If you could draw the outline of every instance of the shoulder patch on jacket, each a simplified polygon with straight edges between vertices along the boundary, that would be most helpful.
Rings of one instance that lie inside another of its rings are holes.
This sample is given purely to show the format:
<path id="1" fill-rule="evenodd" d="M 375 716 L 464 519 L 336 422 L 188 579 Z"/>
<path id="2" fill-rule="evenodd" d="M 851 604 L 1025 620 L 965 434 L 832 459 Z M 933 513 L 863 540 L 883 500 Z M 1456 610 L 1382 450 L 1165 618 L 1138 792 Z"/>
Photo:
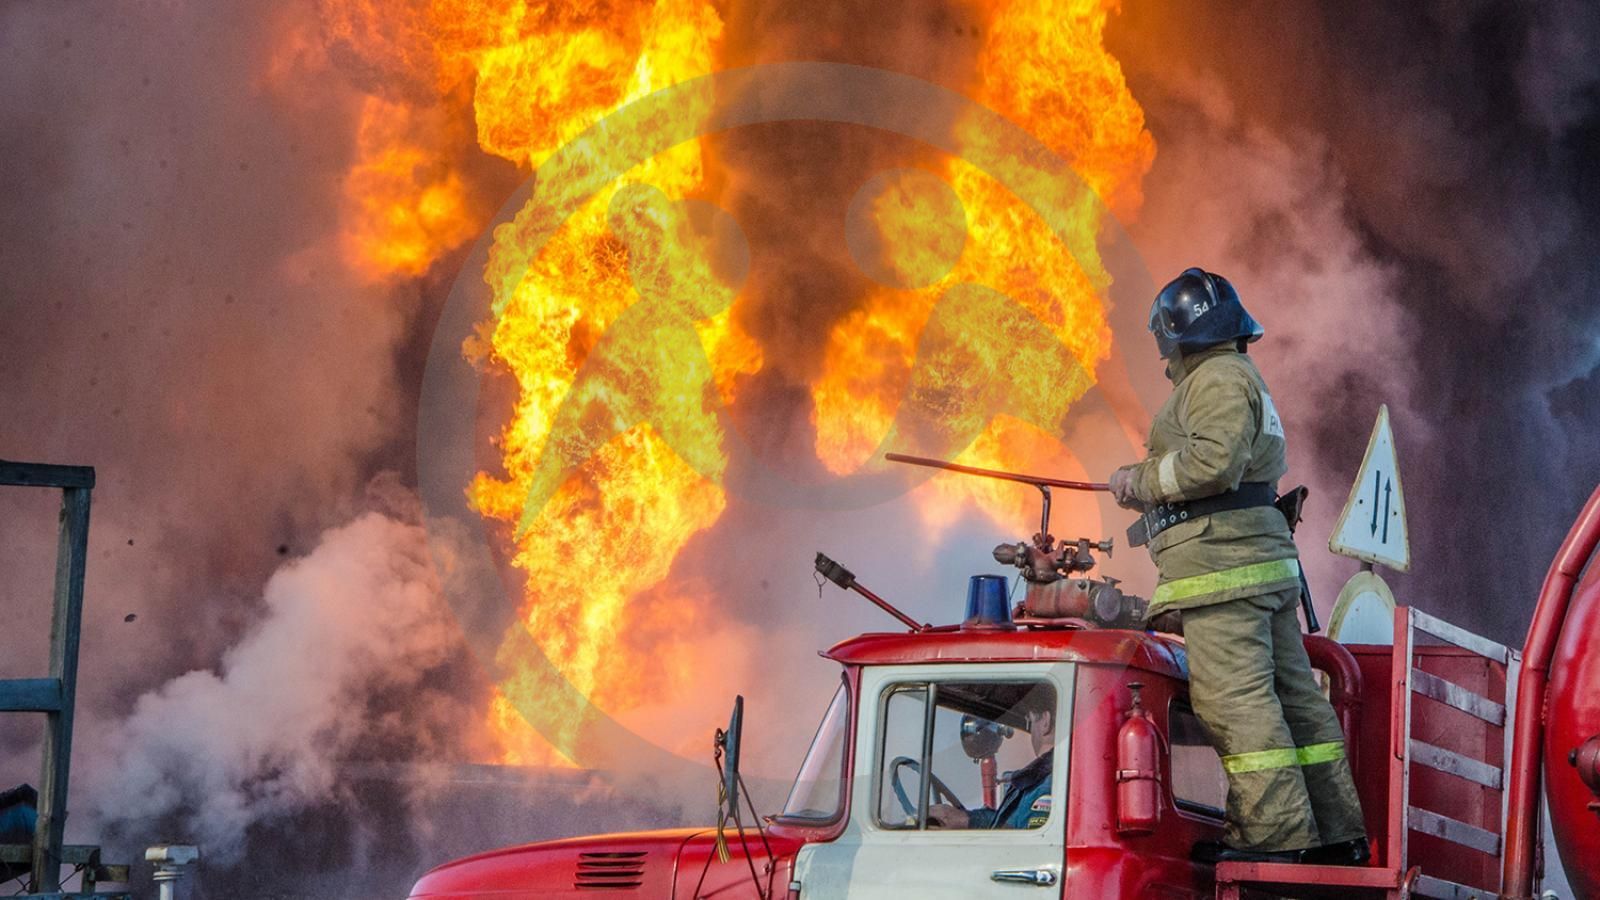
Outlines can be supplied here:
<path id="1" fill-rule="evenodd" d="M 1261 395 L 1263 404 L 1262 433 L 1269 436 L 1277 437 L 1281 439 L 1286 438 L 1281 419 L 1269 392 L 1263 391 Z"/>
<path id="2" fill-rule="evenodd" d="M 1031 805 L 1026 827 L 1030 829 L 1042 828 L 1048 821 L 1052 804 L 1051 794 L 1046 793 L 1035 799 Z"/>

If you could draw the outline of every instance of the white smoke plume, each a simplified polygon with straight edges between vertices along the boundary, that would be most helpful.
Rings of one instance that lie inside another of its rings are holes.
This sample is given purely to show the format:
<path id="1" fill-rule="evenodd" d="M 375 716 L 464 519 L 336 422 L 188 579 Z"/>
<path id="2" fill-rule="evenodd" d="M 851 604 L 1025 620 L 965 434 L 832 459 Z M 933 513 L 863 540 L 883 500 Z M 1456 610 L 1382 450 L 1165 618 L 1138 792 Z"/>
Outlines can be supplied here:
<path id="1" fill-rule="evenodd" d="M 306 556 L 287 563 L 265 583 L 263 617 L 223 654 L 215 669 L 196 669 L 140 696 L 127 719 L 96 731 L 80 770 L 80 796 L 89 799 L 96 824 L 171 822 L 179 835 L 202 844 L 210 860 L 224 865 L 237 861 L 249 828 L 340 797 L 340 765 L 387 742 L 414 746 L 432 709 L 444 715 L 454 702 L 425 685 L 427 674 L 460 651 L 460 635 L 441 596 L 423 528 L 378 512 L 369 512 L 326 533 Z M 405 712 L 373 705 L 375 695 L 406 695 Z"/>
<path id="2" fill-rule="evenodd" d="M 1345 198 L 1346 184 L 1324 141 L 1312 132 L 1281 134 L 1242 121 L 1220 82 L 1200 72 L 1184 72 L 1154 104 L 1166 128 L 1154 169 L 1145 182 L 1147 204 L 1133 232 L 1157 285 L 1193 265 L 1228 276 L 1268 333 L 1253 349 L 1289 427 L 1291 468 L 1285 488 L 1303 481 L 1314 490 L 1299 541 L 1318 603 L 1325 613 L 1335 598 L 1343 567 L 1323 550 L 1355 473 L 1331 466 L 1325 443 L 1363 441 L 1381 403 L 1388 403 L 1393 418 L 1415 424 L 1411 437 L 1427 434 L 1426 419 L 1414 405 L 1410 344 L 1415 325 L 1402 302 L 1394 266 L 1371 254 L 1353 225 Z M 1117 336 L 1131 343 L 1130 365 L 1159 365 L 1147 334 Z"/>

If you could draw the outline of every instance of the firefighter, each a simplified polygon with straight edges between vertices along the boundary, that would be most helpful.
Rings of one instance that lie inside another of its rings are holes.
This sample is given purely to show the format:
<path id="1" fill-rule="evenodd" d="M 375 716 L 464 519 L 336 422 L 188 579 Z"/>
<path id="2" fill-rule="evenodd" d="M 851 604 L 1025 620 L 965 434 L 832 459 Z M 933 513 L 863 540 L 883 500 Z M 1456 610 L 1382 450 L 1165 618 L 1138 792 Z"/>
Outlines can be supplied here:
<path id="1" fill-rule="evenodd" d="M 1186 641 L 1192 706 L 1212 736 L 1228 777 L 1227 822 L 1223 843 L 1207 842 L 1195 847 L 1195 858 L 1210 862 L 1232 860 L 1361 865 L 1369 858 L 1363 821 L 1339 723 L 1316 683 L 1303 643 L 1297 614 L 1302 586 L 1298 555 L 1285 517 L 1274 505 L 1278 480 L 1287 470 L 1284 428 L 1264 381 L 1246 349 L 1264 334 L 1226 278 L 1192 267 L 1165 286 L 1153 301 L 1149 322 L 1174 389 L 1152 424 L 1145 461 L 1117 469 L 1109 483 L 1119 504 L 1144 512 L 1129 538 L 1146 541 L 1160 576 L 1146 618 L 1159 628 L 1178 622 Z"/>
<path id="2" fill-rule="evenodd" d="M 1052 693 L 1047 700 L 1039 696 L 1025 701 L 1026 727 L 1036 759 L 1010 775 L 1005 792 L 997 808 L 980 808 L 965 810 L 949 805 L 935 804 L 929 807 L 928 819 L 931 827 L 956 829 L 1030 829 L 1043 827 L 1049 817 L 1052 801 L 1053 752 L 1056 735 Z"/>

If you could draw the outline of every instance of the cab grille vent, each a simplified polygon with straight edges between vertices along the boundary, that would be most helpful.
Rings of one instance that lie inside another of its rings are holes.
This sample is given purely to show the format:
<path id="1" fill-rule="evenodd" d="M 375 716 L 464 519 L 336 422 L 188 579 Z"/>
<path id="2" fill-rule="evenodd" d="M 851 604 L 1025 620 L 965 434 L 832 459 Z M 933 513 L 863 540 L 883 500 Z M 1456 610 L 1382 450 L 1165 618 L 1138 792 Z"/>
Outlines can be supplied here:
<path id="1" fill-rule="evenodd" d="M 642 881 L 646 853 L 642 851 L 580 853 L 575 880 L 575 888 L 586 890 L 627 890 L 640 888 Z"/>

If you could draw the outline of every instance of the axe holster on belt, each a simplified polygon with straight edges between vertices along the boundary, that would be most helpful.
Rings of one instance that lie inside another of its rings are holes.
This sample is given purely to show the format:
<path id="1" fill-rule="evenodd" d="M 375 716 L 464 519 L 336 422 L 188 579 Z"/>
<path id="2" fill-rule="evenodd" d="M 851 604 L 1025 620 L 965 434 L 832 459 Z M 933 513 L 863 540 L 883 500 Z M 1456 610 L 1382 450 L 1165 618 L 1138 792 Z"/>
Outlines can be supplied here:
<path id="1" fill-rule="evenodd" d="M 1284 516 L 1292 537 L 1302 518 L 1304 504 L 1309 494 L 1309 488 L 1303 486 L 1298 486 L 1283 494 L 1273 504 Z M 1321 629 L 1312 601 L 1308 582 L 1302 565 L 1300 573 L 1301 601 L 1308 634 L 1317 634 Z"/>

